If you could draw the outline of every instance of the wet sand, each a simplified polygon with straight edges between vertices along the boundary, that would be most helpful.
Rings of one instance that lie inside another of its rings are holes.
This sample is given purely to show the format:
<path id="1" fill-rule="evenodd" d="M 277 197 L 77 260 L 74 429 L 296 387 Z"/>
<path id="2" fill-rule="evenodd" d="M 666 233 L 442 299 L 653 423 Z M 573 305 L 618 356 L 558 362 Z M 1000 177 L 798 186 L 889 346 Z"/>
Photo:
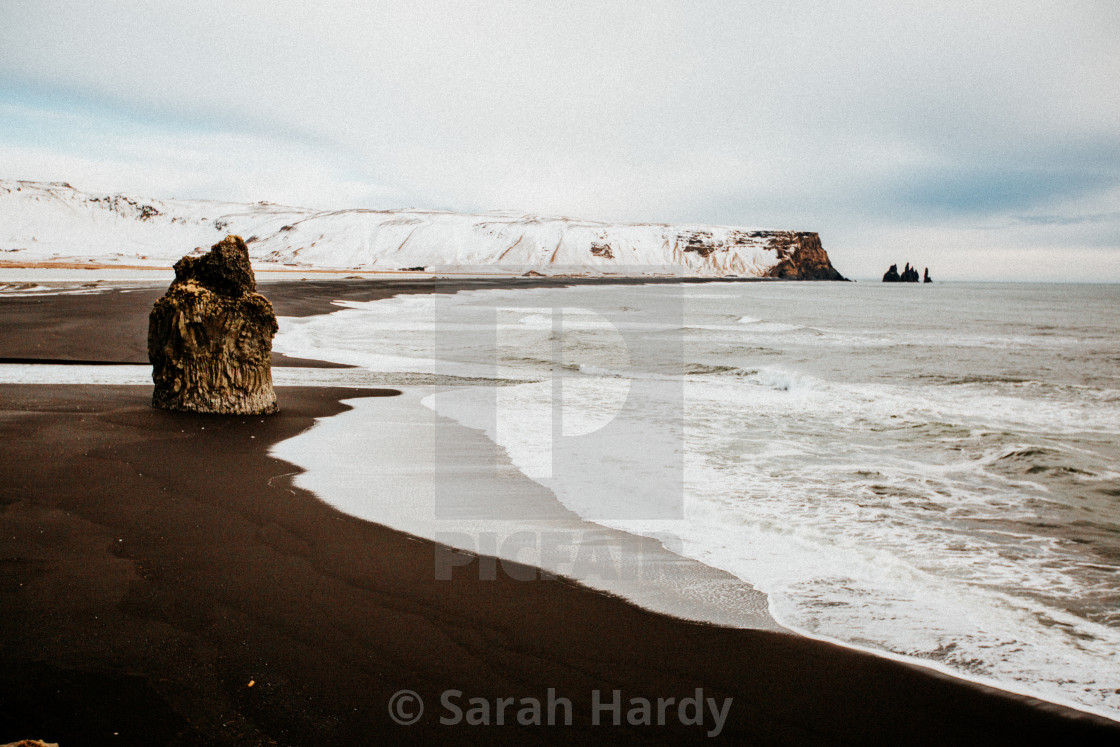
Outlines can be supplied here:
<path id="1" fill-rule="evenodd" d="M 768 744 L 1022 742 L 1117 743 L 1119 724 L 915 667 L 783 633 L 722 628 L 672 619 L 563 580 L 542 580 L 530 570 L 499 564 L 493 581 L 478 558 L 455 568 L 451 581 L 436 580 L 435 563 L 444 550 L 433 544 L 340 513 L 291 483 L 294 466 L 269 456 L 267 448 L 346 408 L 340 399 L 394 395 L 393 390 L 282 387 L 282 413 L 271 417 L 200 416 L 152 410 L 149 388 L 0 384 L 0 743 L 32 736 L 63 744 L 353 744 L 447 741 L 500 742 L 594 741 L 706 741 L 715 721 L 682 726 L 672 706 L 666 726 L 626 726 L 629 698 L 690 698 L 701 687 L 705 698 L 734 698 L 720 738 Z M 162 288 L 143 292 L 0 300 L 0 357 L 143 362 L 147 309 Z M 548 687 L 572 701 L 572 726 L 520 726 L 509 709 L 504 726 L 441 726 L 440 692 L 457 688 L 467 698 L 537 698 L 546 703 Z M 395 291 L 319 281 L 263 285 L 281 315 L 327 312 L 331 299 Z M 417 692 L 428 706 L 418 723 L 404 727 L 389 719 L 388 701 L 402 688 Z M 619 689 L 624 710 L 621 726 L 592 724 L 592 694 L 597 689 L 608 702 Z M 391 487 L 371 483 L 370 492 L 392 501 Z"/>

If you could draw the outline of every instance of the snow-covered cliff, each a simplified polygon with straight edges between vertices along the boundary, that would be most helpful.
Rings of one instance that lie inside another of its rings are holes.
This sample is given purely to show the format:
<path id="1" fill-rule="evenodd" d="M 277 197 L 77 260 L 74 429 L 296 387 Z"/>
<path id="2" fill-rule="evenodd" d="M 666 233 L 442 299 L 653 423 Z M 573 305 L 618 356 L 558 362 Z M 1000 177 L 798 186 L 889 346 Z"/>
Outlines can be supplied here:
<path id="1" fill-rule="evenodd" d="M 423 268 L 430 272 L 477 271 L 550 274 L 625 275 L 676 273 L 687 276 L 737 276 L 815 279 L 840 279 L 814 233 L 761 230 L 702 225 L 618 224 L 497 212 L 475 215 L 426 210 L 373 211 L 364 209 L 321 211 L 263 203 L 245 204 L 199 201 L 146 199 L 121 195 L 91 195 L 65 184 L 0 180 L 0 262 L 89 262 L 167 267 L 193 248 L 206 249 L 230 233 L 244 237 L 254 263 L 301 267 L 393 271 Z"/>

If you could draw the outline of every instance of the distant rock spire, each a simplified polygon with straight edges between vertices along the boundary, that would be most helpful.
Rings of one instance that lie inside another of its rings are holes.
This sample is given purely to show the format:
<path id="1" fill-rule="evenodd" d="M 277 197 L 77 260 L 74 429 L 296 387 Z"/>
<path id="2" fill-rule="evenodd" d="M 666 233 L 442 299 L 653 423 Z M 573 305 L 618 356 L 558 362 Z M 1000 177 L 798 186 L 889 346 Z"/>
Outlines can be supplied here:
<path id="1" fill-rule="evenodd" d="M 907 262 L 902 273 L 899 274 L 896 264 L 892 264 L 887 272 L 883 277 L 883 282 L 901 282 L 918 283 L 920 279 L 917 269 L 913 267 Z M 928 279 L 928 267 L 926 270 L 926 282 L 933 282 Z"/>

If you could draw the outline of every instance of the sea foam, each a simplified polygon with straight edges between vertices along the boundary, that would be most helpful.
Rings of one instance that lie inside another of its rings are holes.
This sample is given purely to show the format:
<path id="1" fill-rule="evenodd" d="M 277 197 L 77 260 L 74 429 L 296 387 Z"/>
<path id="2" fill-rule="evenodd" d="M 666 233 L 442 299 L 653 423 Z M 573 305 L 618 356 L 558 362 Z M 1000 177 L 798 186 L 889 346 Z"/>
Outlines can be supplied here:
<path id="1" fill-rule="evenodd" d="M 763 589 L 778 622 L 811 635 L 925 663 L 965 676 L 1116 717 L 1120 714 L 1120 596 L 1115 533 L 1120 408 L 1107 360 L 1117 329 L 1080 326 L 1078 312 L 1105 319 L 1118 299 L 1096 289 L 1014 288 L 1004 298 L 979 297 L 968 287 L 935 287 L 913 302 L 871 287 L 750 283 L 704 297 L 703 288 L 674 286 L 478 291 L 436 298 L 357 304 L 328 316 L 282 321 L 276 347 L 284 353 L 392 369 L 490 376 L 506 382 L 501 387 L 443 387 L 422 400 L 435 413 L 487 435 L 517 467 L 580 517 L 633 534 L 676 537 L 675 550 Z M 661 484 L 680 485 L 678 516 L 647 510 L 641 488 Z M 677 445 L 654 460 L 642 452 L 642 440 Z M 1077 312 L 1056 320 L 1052 310 L 1079 291 Z M 1029 333 L 1046 318 L 1047 335 Z M 1068 340 L 1082 340 L 1073 355 Z"/>

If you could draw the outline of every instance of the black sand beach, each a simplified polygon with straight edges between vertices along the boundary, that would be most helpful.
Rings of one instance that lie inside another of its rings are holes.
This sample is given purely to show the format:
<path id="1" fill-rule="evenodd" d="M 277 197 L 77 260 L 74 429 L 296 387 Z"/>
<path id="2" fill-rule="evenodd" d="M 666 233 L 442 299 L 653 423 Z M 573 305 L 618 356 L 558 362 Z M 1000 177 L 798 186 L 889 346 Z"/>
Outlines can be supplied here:
<path id="1" fill-rule="evenodd" d="M 500 571 L 496 580 L 480 580 L 477 562 L 457 568 L 451 582 L 434 579 L 435 545 L 340 513 L 290 483 L 296 467 L 268 456 L 267 448 L 344 409 L 342 398 L 394 395 L 392 390 L 281 387 L 281 413 L 270 417 L 198 416 L 152 410 L 148 387 L 0 385 L 0 743 L 31 737 L 69 744 L 368 744 L 382 742 L 706 741 L 714 725 L 680 725 L 674 707 L 665 726 L 592 725 L 592 691 L 620 691 L 625 713 L 630 698 L 686 698 L 702 687 L 706 698 L 734 698 L 719 739 L 767 744 L 1108 743 L 1120 740 L 1120 724 L 829 644 L 781 633 L 725 629 L 671 619 L 562 580 L 517 581 Z M 162 288 L 125 293 L 0 299 L 0 359 L 145 362 L 146 313 Z M 440 725 L 440 692 L 455 688 L 468 697 L 547 700 L 549 687 L 573 702 L 571 726 L 519 726 L 510 708 L 505 726 Z M 280 316 L 328 312 L 332 298 L 372 299 L 398 292 L 451 291 L 455 283 L 388 284 L 377 281 L 311 281 L 262 284 Z M 388 702 L 402 688 L 417 692 L 428 706 L 422 720 L 406 728 L 389 719 Z"/>

